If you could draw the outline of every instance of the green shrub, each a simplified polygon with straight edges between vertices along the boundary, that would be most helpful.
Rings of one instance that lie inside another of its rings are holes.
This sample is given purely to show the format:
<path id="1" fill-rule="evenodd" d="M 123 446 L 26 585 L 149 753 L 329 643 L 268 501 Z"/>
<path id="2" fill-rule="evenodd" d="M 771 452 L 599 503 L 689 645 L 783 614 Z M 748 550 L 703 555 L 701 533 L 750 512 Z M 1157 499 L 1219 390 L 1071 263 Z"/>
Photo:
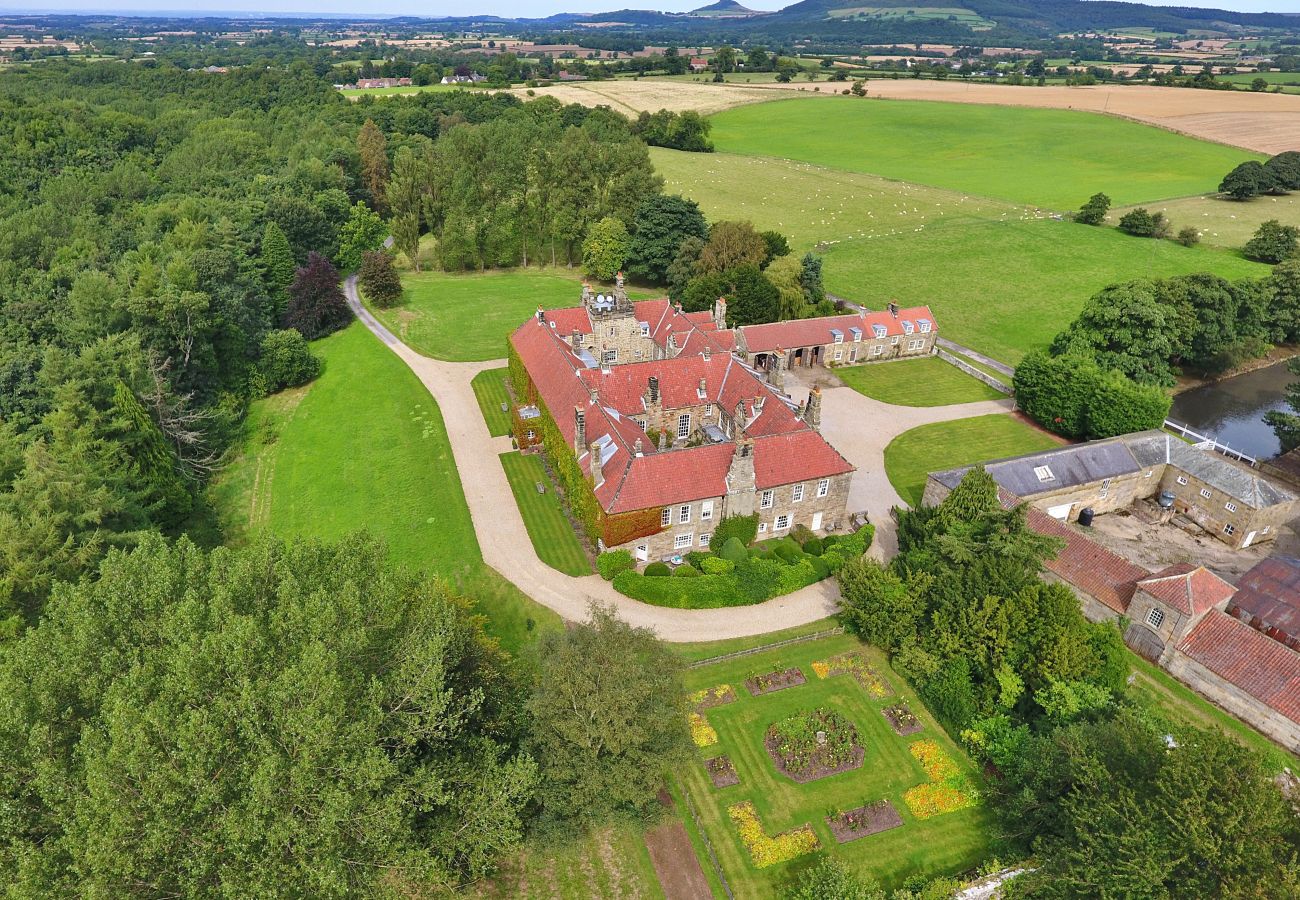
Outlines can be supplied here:
<path id="1" fill-rule="evenodd" d="M 837 549 L 825 551 L 820 558 L 827 566 L 831 573 L 835 573 L 844 565 L 845 559 Z"/>
<path id="2" fill-rule="evenodd" d="M 683 558 L 689 564 L 698 569 L 703 569 L 703 560 L 713 558 L 713 554 L 705 551 L 692 550 L 686 554 Z"/>
<path id="3" fill-rule="evenodd" d="M 815 533 L 805 525 L 799 524 L 792 529 L 790 536 L 796 543 L 802 545 L 815 537 Z"/>
<path id="4" fill-rule="evenodd" d="M 717 608 L 749 604 L 749 599 L 740 594 L 733 577 L 722 575 L 704 575 L 693 578 L 649 578 L 635 572 L 628 571 L 619 574 L 613 581 L 613 587 L 622 594 L 636 600 L 659 606 L 688 609 L 697 608 Z"/>
<path id="5" fill-rule="evenodd" d="M 717 554 L 722 558 L 737 564 L 747 559 L 749 554 L 747 552 L 744 545 L 739 538 L 733 536 L 727 539 Z"/>
<path id="6" fill-rule="evenodd" d="M 796 564 L 801 558 L 804 552 L 792 541 L 781 541 L 772 548 L 772 552 L 784 562 L 788 564 Z"/>
<path id="7" fill-rule="evenodd" d="M 758 559 L 752 559 L 737 564 L 734 576 L 739 591 L 752 603 L 761 602 L 777 595 L 782 571 L 786 566 L 778 560 Z"/>
<path id="8" fill-rule="evenodd" d="M 831 573 L 830 567 L 827 561 L 820 556 L 811 556 L 808 560 L 813 569 L 817 574 L 819 580 L 828 577 Z"/>
<path id="9" fill-rule="evenodd" d="M 600 554 L 597 559 L 597 571 L 605 581 L 611 581 L 620 572 L 635 569 L 635 561 L 631 553 L 624 549 L 620 549 Z"/>
<path id="10" fill-rule="evenodd" d="M 672 573 L 673 577 L 700 577 L 700 571 L 688 564 L 683 564 L 674 569 Z"/>
<path id="11" fill-rule="evenodd" d="M 718 557 L 708 556 L 701 561 L 701 568 L 704 574 L 713 575 L 719 575 L 728 574 L 734 571 L 735 565 L 732 561 Z"/>
<path id="12" fill-rule="evenodd" d="M 671 568 L 664 562 L 657 561 L 648 564 L 644 572 L 644 576 L 649 577 L 663 577 L 671 575 Z"/>
<path id="13" fill-rule="evenodd" d="M 304 384 L 316 377 L 320 368 L 320 361 L 311 352 L 305 338 L 295 328 L 268 332 L 262 340 L 260 350 L 259 370 L 264 380 L 267 391 L 273 393 L 285 388 Z"/>
<path id="14" fill-rule="evenodd" d="M 823 543 L 818 537 L 812 537 L 803 543 L 803 551 L 807 554 L 814 556 L 820 556 L 823 551 Z"/>
<path id="15" fill-rule="evenodd" d="M 736 538 L 744 547 L 754 542 L 757 535 L 758 516 L 756 514 L 747 516 L 727 516 L 720 520 L 712 533 L 711 548 L 717 553 L 717 548 L 722 547 L 732 538 Z"/>

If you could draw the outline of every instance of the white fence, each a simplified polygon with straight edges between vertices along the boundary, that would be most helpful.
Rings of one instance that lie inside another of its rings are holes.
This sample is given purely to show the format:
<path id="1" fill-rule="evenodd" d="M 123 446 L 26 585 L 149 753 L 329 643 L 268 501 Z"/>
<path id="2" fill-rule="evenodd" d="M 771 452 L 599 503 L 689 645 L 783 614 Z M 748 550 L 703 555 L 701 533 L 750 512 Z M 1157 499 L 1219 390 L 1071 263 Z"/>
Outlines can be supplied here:
<path id="1" fill-rule="evenodd" d="M 1253 467 L 1258 467 L 1258 460 L 1254 457 L 1234 449 L 1210 436 L 1203 435 L 1182 424 L 1172 420 L 1167 419 L 1163 422 L 1165 428 L 1175 432 L 1184 437 L 1193 441 L 1198 448 L 1210 450 L 1248 464 Z"/>

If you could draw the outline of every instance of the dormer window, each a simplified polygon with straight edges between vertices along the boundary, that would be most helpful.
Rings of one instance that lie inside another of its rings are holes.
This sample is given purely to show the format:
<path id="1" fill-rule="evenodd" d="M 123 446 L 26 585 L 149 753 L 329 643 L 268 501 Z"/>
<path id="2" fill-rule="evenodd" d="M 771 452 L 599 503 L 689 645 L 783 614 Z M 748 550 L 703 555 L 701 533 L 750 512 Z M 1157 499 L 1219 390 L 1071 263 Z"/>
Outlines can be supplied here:
<path id="1" fill-rule="evenodd" d="M 838 344 L 843 343 L 844 337 L 843 333 L 837 329 L 831 329 L 831 334 L 833 339 L 833 343 Z"/>
<path id="2" fill-rule="evenodd" d="M 859 328 L 851 326 L 850 331 L 852 335 L 854 344 L 861 342 L 863 335 L 863 331 Z"/>
<path id="3" fill-rule="evenodd" d="M 875 338 L 880 339 L 886 338 L 887 330 L 885 326 L 880 324 L 874 324 L 872 327 Z"/>
<path id="4" fill-rule="evenodd" d="M 901 323 L 903 330 L 905 334 L 912 334 L 915 329 L 914 324 L 908 320 L 902 320 Z"/>
<path id="5" fill-rule="evenodd" d="M 642 337 L 650 337 L 650 327 L 648 323 L 641 323 L 640 328 L 640 333 Z"/>
<path id="6" fill-rule="evenodd" d="M 1034 468 L 1034 473 L 1040 482 L 1049 482 L 1055 480 L 1055 476 L 1049 466 L 1039 466 Z"/>
<path id="7" fill-rule="evenodd" d="M 919 319 L 917 324 L 921 333 L 930 333 L 933 324 L 928 320 L 924 319 Z"/>

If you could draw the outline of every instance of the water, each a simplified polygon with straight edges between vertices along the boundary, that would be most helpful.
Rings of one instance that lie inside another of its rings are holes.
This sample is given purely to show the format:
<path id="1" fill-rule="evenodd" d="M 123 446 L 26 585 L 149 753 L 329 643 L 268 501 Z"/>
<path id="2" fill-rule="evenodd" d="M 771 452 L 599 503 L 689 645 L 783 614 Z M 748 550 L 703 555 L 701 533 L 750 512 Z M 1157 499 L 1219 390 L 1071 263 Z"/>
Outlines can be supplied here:
<path id="1" fill-rule="evenodd" d="M 1263 415 L 1268 411 L 1288 409 L 1285 400 L 1285 388 L 1294 378 L 1284 362 L 1215 382 L 1183 392 L 1175 396 L 1169 418 L 1260 460 L 1276 456 L 1281 448 L 1271 428 L 1263 422 Z"/>

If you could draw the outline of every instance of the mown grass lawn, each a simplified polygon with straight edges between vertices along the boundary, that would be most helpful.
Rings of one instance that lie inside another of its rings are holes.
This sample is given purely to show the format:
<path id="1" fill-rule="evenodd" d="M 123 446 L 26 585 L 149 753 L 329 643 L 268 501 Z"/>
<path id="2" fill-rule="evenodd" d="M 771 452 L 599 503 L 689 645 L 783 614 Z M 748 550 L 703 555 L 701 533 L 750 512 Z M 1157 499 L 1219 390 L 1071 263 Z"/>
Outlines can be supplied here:
<path id="1" fill-rule="evenodd" d="M 905 432 L 896 438 L 884 449 L 885 473 L 903 501 L 914 507 L 920 504 L 928 473 L 1052 448 L 1060 445 L 1058 440 L 1009 414 L 995 414 L 926 425 Z"/>
<path id="2" fill-rule="evenodd" d="M 387 542 L 393 562 L 442 575 L 479 601 L 491 631 L 511 650 L 530 642 L 534 628 L 559 628 L 559 617 L 528 598 L 483 563 L 440 411 L 417 377 L 358 322 L 348 328 L 311 345 L 323 362 L 322 374 L 307 387 L 258 402 L 249 416 L 250 428 L 244 451 L 218 478 L 211 495 L 229 535 L 235 540 L 266 529 L 277 536 L 334 539 L 363 528 Z"/>
<path id="3" fill-rule="evenodd" d="M 581 544 L 563 511 L 559 496 L 537 455 L 524 455 L 516 451 L 500 455 L 500 459 L 534 548 L 542 562 L 568 575 L 579 576 L 591 574 L 592 569 Z M 540 482 L 546 493 L 539 493 L 535 487 Z"/>
<path id="4" fill-rule="evenodd" d="M 405 294 L 400 306 L 372 310 L 381 321 L 411 347 L 426 356 L 449 361 L 479 361 L 505 358 L 507 337 L 541 306 L 548 309 L 580 304 L 582 275 L 576 270 L 513 269 L 466 274 L 450 274 L 436 271 L 406 272 L 402 277 Z M 629 295 L 637 300 L 657 296 L 656 292 L 629 288 Z"/>
<path id="5" fill-rule="evenodd" d="M 506 367 L 482 371 L 472 379 L 471 384 L 491 436 L 508 436 L 512 430 L 512 419 L 509 411 L 510 397 L 506 387 L 508 372 Z M 504 410 L 502 404 L 507 405 Z"/>
<path id="6" fill-rule="evenodd" d="M 933 876 L 959 873 L 984 861 L 990 850 L 991 813 L 980 805 L 918 821 L 902 800 L 903 791 L 927 778 L 908 750 L 909 743 L 924 739 L 936 740 L 978 786 L 979 777 L 970 761 L 933 720 L 909 686 L 890 669 L 882 655 L 850 636 L 837 636 L 688 670 L 688 692 L 730 683 L 738 701 L 708 710 L 705 717 L 718 734 L 718 744 L 699 750 L 699 760 L 680 774 L 681 784 L 691 795 L 728 880 L 738 898 L 772 897 L 800 872 L 829 855 L 892 889 L 911 875 Z M 854 723 L 866 753 L 863 767 L 800 785 L 778 772 L 762 741 L 769 725 L 792 714 L 820 707 L 830 708 Z M 767 834 L 773 835 L 810 823 L 822 849 L 792 861 L 761 869 L 755 867 L 727 813 L 729 805 L 748 800 L 754 804 Z M 850 809 L 880 799 L 889 799 L 904 821 L 901 827 L 838 845 L 823 818 L 832 811 Z M 888 698 L 872 699 L 850 675 L 818 679 L 811 663 L 851 650 L 863 650 L 893 689 Z M 752 697 L 742 682 L 752 675 L 798 666 L 808 683 L 759 697 Z M 902 696 L 926 726 L 923 731 L 905 738 L 896 735 L 880 711 Z M 740 785 L 714 789 L 702 760 L 726 753 L 742 779 Z"/>
<path id="7" fill-rule="evenodd" d="M 894 405 L 925 407 L 1003 399 L 1005 395 L 937 357 L 844 367 L 836 370 L 835 374 L 847 386 L 870 398 Z"/>
<path id="8" fill-rule="evenodd" d="M 919 101 L 844 102 L 827 97 L 811 103 L 807 97 L 733 108 L 712 116 L 712 138 L 720 151 L 793 159 L 1060 210 L 1075 209 L 1096 191 L 1104 191 L 1119 205 L 1198 194 L 1216 189 L 1224 173 L 1243 160 L 1264 158 L 1239 149 L 1202 141 L 1146 125 L 1088 112 Z"/>

